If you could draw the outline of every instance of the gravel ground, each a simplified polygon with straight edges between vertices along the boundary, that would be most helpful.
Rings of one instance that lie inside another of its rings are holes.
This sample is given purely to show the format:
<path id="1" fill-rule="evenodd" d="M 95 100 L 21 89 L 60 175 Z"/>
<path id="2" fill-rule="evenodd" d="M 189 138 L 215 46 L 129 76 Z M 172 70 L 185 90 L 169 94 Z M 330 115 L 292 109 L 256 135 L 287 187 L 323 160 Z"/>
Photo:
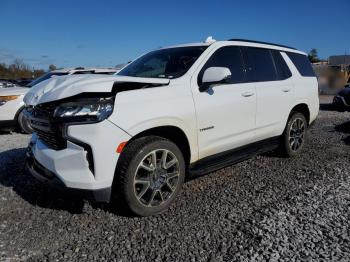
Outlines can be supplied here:
<path id="1" fill-rule="evenodd" d="M 291 159 L 285 159 L 272 154 L 263 155 L 186 183 L 179 199 L 168 212 L 155 217 L 141 218 L 124 217 L 117 209 L 112 212 L 107 207 L 74 199 L 68 199 L 36 181 L 23 171 L 24 153 L 29 137 L 17 134 L 0 134 L 0 260 L 5 261 L 28 260 L 68 260 L 72 261 L 91 260 L 142 261 L 146 260 L 163 261 L 229 261 L 298 260 L 350 261 L 350 113 L 339 113 L 328 110 L 324 105 L 317 122 L 309 131 L 309 141 L 303 153 L 298 157 Z"/>

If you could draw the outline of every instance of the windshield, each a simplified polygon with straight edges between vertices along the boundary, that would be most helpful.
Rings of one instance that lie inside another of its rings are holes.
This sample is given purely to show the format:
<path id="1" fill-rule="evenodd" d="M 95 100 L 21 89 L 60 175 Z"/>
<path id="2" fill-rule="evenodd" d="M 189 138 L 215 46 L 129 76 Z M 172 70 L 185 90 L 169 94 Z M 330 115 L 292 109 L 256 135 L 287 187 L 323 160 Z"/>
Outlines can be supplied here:
<path id="1" fill-rule="evenodd" d="M 28 87 L 32 87 L 37 84 L 52 77 L 53 76 L 57 76 L 66 75 L 69 73 L 57 73 L 52 72 L 48 73 L 34 80 L 25 86 Z"/>
<path id="2" fill-rule="evenodd" d="M 120 71 L 117 75 L 126 76 L 138 77 L 153 78 L 168 78 L 170 79 L 179 77 L 185 74 L 204 51 L 208 46 L 192 46 L 190 47 L 183 47 L 163 49 L 151 52 L 141 57 Z"/>

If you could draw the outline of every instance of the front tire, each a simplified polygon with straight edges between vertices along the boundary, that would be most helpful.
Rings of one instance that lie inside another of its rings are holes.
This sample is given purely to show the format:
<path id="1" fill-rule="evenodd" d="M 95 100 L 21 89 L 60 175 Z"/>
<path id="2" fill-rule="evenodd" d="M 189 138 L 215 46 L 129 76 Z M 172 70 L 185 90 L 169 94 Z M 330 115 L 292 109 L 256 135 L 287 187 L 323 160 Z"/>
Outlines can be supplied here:
<path id="1" fill-rule="evenodd" d="M 292 112 L 292 115 L 290 116 L 283 134 L 282 133 L 280 144 L 280 151 L 283 156 L 289 157 L 293 157 L 300 153 L 300 152 L 304 146 L 306 138 L 307 130 L 307 122 L 305 117 L 302 113 L 296 112 Z"/>
<path id="2" fill-rule="evenodd" d="M 169 140 L 160 137 L 150 136 L 146 136 L 130 142 L 123 151 L 118 162 L 114 189 L 116 190 L 117 198 L 120 201 L 134 214 L 140 216 L 148 216 L 158 214 L 168 209 L 180 192 L 185 178 L 185 164 L 183 156 L 178 146 Z"/>
<path id="3" fill-rule="evenodd" d="M 26 133 L 24 134 L 29 134 L 33 133 L 33 130 L 28 119 L 24 116 L 24 113 L 22 109 L 18 115 L 17 122 L 18 122 L 18 126 L 21 132 Z"/>

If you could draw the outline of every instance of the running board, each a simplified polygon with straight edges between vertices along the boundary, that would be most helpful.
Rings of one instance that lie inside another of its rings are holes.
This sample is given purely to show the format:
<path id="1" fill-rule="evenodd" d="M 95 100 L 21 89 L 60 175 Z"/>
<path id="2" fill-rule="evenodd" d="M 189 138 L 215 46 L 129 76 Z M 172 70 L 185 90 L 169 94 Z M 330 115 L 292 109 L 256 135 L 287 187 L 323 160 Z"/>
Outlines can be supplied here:
<path id="1" fill-rule="evenodd" d="M 189 177 L 191 178 L 203 175 L 223 168 L 240 162 L 248 159 L 253 156 L 275 150 L 278 147 L 279 137 L 275 137 L 269 139 L 257 142 L 244 146 L 213 155 L 202 159 L 190 165 L 189 172 Z"/>

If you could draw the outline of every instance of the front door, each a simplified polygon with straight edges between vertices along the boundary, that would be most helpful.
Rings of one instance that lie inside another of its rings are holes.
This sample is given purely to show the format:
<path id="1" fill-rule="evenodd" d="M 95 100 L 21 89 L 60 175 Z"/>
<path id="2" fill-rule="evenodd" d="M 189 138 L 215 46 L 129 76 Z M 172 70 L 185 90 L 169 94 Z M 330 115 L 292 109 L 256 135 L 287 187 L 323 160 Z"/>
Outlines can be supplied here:
<path id="1" fill-rule="evenodd" d="M 191 83 L 197 117 L 199 158 L 202 158 L 242 146 L 251 143 L 254 139 L 255 120 L 256 108 L 256 91 L 254 83 L 244 83 L 245 75 L 245 70 L 243 65 L 241 49 L 236 46 L 225 46 L 214 51 L 204 66 L 195 73 Z M 226 67 L 230 69 L 232 76 L 228 84 L 214 85 L 205 92 L 200 92 L 199 88 L 204 71 L 210 67 Z"/>

